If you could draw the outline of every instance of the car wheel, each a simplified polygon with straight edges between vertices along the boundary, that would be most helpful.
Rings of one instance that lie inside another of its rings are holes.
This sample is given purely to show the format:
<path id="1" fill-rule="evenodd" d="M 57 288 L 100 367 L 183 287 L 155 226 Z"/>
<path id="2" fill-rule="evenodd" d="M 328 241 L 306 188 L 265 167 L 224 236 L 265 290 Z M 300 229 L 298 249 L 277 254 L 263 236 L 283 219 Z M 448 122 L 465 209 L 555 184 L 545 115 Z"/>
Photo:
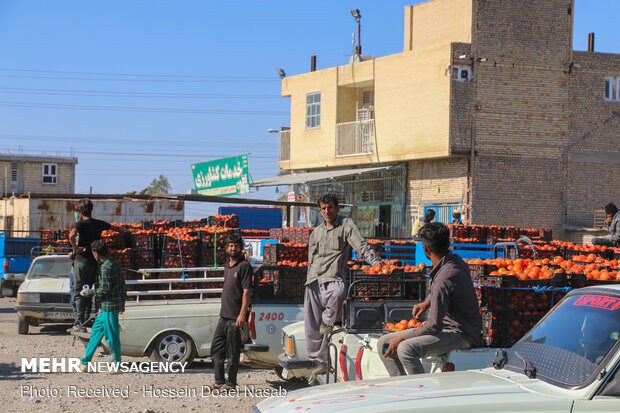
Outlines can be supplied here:
<path id="1" fill-rule="evenodd" d="M 18 314 L 18 333 L 24 335 L 28 334 L 29 329 L 30 317 L 26 316 L 22 316 L 21 314 Z"/>
<path id="2" fill-rule="evenodd" d="M 157 337 L 154 342 L 150 356 L 153 361 L 171 363 L 171 362 L 186 363 L 184 362 L 191 363 L 195 357 L 196 353 L 195 347 L 193 341 L 185 333 L 179 332 L 166 332 Z"/>

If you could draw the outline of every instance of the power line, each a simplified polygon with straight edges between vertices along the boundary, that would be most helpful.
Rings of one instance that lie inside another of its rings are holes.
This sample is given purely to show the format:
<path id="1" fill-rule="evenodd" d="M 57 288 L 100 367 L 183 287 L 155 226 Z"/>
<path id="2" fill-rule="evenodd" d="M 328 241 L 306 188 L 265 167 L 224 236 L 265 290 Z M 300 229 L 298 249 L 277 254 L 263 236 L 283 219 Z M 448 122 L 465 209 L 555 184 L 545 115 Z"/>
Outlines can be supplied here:
<path id="1" fill-rule="evenodd" d="M 0 68 L 1 71 L 29 72 L 38 73 L 74 74 L 81 75 L 106 76 L 121 76 L 144 77 L 180 78 L 212 79 L 247 79 L 270 80 L 278 80 L 273 77 L 242 76 L 218 76 L 196 75 L 181 75 L 159 74 L 122 73 L 104 72 L 91 72 L 69 71 L 52 70 L 32 69 L 10 68 Z"/>
<path id="2" fill-rule="evenodd" d="M 35 108 L 68 109 L 106 111 L 150 112 L 151 113 L 168 113 L 191 114 L 217 114 L 236 115 L 240 114 L 251 115 L 285 115 L 289 112 L 258 110 L 235 110 L 213 109 L 189 109 L 167 108 L 157 108 L 118 106 L 101 106 L 79 105 L 52 104 L 29 102 L 22 102 L 0 101 L 0 106 L 16 107 Z"/>
<path id="3" fill-rule="evenodd" d="M 252 156 L 250 159 L 250 162 L 254 163 L 259 163 L 266 160 L 271 161 L 277 162 L 277 154 L 272 157 L 262 157 L 253 162 L 252 159 L 256 159 Z M 186 162 L 193 163 L 205 161 L 210 159 L 204 159 L 200 161 L 189 161 L 184 159 L 176 160 L 173 159 L 166 161 L 170 163 L 175 162 L 182 162 Z M 126 163 L 128 159 L 118 159 L 108 158 L 104 160 L 106 163 L 115 162 L 121 162 Z M 95 160 L 102 161 L 103 159 L 101 158 L 79 157 L 78 160 Z M 132 159 L 131 162 L 153 162 L 153 160 L 149 159 Z M 197 159 L 195 158 L 189 158 L 192 159 Z M 233 156 L 232 154 L 228 156 Z"/>
<path id="4" fill-rule="evenodd" d="M 87 145 L 95 144 L 99 145 L 103 143 L 110 144 L 108 143 L 130 144 L 144 144 L 153 145 L 154 139 L 143 140 L 127 139 L 119 139 L 100 137 L 90 137 L 80 138 L 57 136 L 33 135 L 10 134 L 6 133 L 0 133 L 0 137 L 15 138 L 22 140 L 45 141 L 52 140 L 56 143 L 60 141 L 81 143 Z M 251 140 L 258 139 L 255 137 L 241 137 L 237 138 L 225 137 L 210 137 L 208 138 L 197 138 L 196 141 L 179 141 L 174 138 L 161 138 L 166 139 L 171 143 L 163 142 L 158 140 L 157 143 L 158 146 L 191 146 L 225 142 L 230 143 L 236 140 L 250 139 Z M 242 145 L 246 142 L 240 142 Z"/>
<path id="5" fill-rule="evenodd" d="M 189 80 L 160 79 L 118 78 L 95 78 L 73 77 L 44 76 L 22 75 L 18 75 L 0 74 L 0 77 L 11 78 L 38 79 L 67 80 L 92 81 L 132 82 L 144 82 L 167 83 L 254 83 L 277 82 L 281 81 L 278 79 L 271 79 L 267 78 L 263 79 L 257 78 L 218 78 Z"/>
<path id="6" fill-rule="evenodd" d="M 162 157 L 185 157 L 183 158 L 201 156 L 195 153 L 191 154 L 182 154 L 160 153 L 126 152 L 114 152 L 92 151 L 76 151 L 75 155 L 77 156 L 79 153 L 90 154 L 104 155 L 127 156 L 135 156 Z M 235 155 L 227 155 L 205 154 L 204 157 L 212 158 L 216 157 L 221 158 Z M 258 155 L 253 155 L 249 154 L 252 158 L 263 159 L 272 159 L 273 157 L 262 156 Z M 63 151 L 55 151 L 58 152 L 63 153 Z M 26 154 L 20 154 L 22 155 L 29 156 Z"/>
<path id="7" fill-rule="evenodd" d="M 41 95 L 80 96 L 119 97 L 142 98 L 179 98 L 202 99 L 252 99 L 275 98 L 283 98 L 279 95 L 271 95 L 249 94 L 240 95 L 230 94 L 205 94 L 183 93 L 170 93 L 138 92 L 109 91 L 87 90 L 55 89 L 21 88 L 14 88 L 2 87 L 0 91 L 7 93 L 34 94 Z"/>

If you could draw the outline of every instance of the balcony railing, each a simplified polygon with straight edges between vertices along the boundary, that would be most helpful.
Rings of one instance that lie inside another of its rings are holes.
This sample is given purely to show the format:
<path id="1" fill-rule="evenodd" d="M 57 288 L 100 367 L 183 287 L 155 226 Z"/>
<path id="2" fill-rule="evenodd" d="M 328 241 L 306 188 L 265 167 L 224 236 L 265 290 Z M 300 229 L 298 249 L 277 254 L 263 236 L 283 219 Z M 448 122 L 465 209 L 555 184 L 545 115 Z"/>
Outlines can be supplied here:
<path id="1" fill-rule="evenodd" d="M 359 155 L 367 155 L 373 153 L 372 146 L 372 142 L 374 138 L 374 119 L 358 121 L 336 124 L 336 157 Z"/>
<path id="2" fill-rule="evenodd" d="M 290 130 L 279 131 L 279 144 L 278 161 L 290 161 Z"/>

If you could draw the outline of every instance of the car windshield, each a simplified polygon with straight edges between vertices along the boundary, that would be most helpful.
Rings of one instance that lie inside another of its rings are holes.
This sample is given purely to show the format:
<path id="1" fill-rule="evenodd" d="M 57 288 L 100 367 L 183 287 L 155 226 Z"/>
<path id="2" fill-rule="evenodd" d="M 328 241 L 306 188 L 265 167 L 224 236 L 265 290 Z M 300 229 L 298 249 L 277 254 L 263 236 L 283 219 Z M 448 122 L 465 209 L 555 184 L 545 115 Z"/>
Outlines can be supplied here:
<path id="1" fill-rule="evenodd" d="M 619 343 L 620 333 L 620 298 L 593 292 L 569 297 L 508 351 L 509 359 L 507 365 L 511 370 L 523 371 L 524 359 L 530 362 L 536 369 L 538 378 L 555 382 L 559 385 L 573 387 L 587 384 L 601 365 L 607 362 L 612 349 Z"/>
<path id="2" fill-rule="evenodd" d="M 32 265 L 28 274 L 28 279 L 47 277 L 68 277 L 71 270 L 71 260 L 67 257 L 56 257 L 54 258 L 48 258 L 35 260 Z"/>

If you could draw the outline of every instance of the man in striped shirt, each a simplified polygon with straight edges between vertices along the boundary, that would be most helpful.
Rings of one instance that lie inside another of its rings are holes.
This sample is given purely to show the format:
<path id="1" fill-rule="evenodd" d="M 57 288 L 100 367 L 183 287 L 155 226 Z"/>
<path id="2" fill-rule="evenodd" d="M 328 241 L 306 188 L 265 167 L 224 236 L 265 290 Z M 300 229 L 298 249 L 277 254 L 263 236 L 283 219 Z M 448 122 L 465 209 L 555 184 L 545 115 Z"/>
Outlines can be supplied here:
<path id="1" fill-rule="evenodd" d="M 319 199 L 318 203 L 324 222 L 315 229 L 310 236 L 308 254 L 309 258 L 304 305 L 306 345 L 309 359 L 317 364 L 314 374 L 324 374 L 326 370 L 327 344 L 326 336 L 333 328 L 334 323 L 339 320 L 341 316 L 342 304 L 347 294 L 347 287 L 345 281 L 348 261 L 351 255 L 351 248 L 355 249 L 361 258 L 373 265 L 379 264 L 380 260 L 366 241 L 352 219 L 339 215 L 340 208 L 337 197 L 333 194 L 325 194 Z"/>

